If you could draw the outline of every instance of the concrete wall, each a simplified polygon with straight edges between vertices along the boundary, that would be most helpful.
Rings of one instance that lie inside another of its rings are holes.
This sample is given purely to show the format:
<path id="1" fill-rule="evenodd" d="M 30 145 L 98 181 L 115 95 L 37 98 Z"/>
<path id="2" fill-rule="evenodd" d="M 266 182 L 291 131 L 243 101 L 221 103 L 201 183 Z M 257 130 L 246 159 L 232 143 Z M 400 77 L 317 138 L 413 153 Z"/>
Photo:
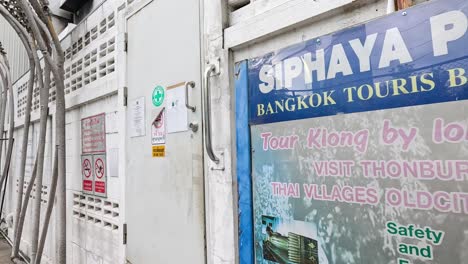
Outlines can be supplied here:
<path id="1" fill-rule="evenodd" d="M 66 103 L 67 111 L 66 115 L 67 209 L 67 263 L 79 264 L 86 263 L 124 263 L 124 246 L 122 242 L 123 204 L 124 162 L 125 156 L 122 139 L 125 135 L 118 131 L 125 131 L 124 127 L 125 109 L 123 105 L 122 78 L 124 71 L 124 27 L 117 22 L 123 21 L 122 12 L 116 8 L 126 2 L 120 1 L 108 1 L 99 7 L 61 41 L 66 54 L 65 69 Z M 107 198 L 101 198 L 82 194 L 81 155 L 81 119 L 105 112 L 106 121 L 107 187 Z M 39 94 L 36 85 L 33 101 L 32 120 L 34 124 L 31 129 L 27 163 L 25 185 L 18 186 L 18 168 L 21 155 L 20 151 L 23 134 L 21 126 L 24 122 L 26 90 L 28 75 L 26 74 L 14 83 L 15 107 L 15 141 L 13 161 L 11 170 L 5 207 L 5 215 L 12 219 L 16 205 L 16 190 L 28 186 L 36 154 L 39 126 Z M 42 198 L 42 212 L 44 212 L 48 201 L 55 134 L 55 84 L 52 83 L 49 98 L 50 113 L 47 134 L 43 191 Z M 55 234 L 56 219 L 53 211 L 42 263 L 55 263 Z M 35 199 L 34 195 L 30 200 L 21 249 L 27 255 L 31 254 L 32 210 Z M 11 240 L 13 231 L 11 223 L 7 231 Z M 9 59 L 16 62 L 16 57 Z M 5 24 L 0 24 L 0 28 Z"/>

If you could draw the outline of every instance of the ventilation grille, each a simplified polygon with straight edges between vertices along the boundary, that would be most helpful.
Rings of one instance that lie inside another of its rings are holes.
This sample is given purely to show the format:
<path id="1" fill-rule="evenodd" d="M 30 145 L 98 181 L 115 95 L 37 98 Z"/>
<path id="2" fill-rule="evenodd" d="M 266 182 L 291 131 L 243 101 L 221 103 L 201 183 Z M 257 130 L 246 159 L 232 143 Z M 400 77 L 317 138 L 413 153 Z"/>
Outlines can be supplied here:
<path id="1" fill-rule="evenodd" d="M 79 193 L 73 193 L 73 217 L 79 220 L 84 221 L 89 224 L 93 224 L 108 230 L 117 232 L 119 229 L 119 224 L 120 210 L 119 203 L 111 201 L 110 200 L 92 196 Z"/>
<path id="2" fill-rule="evenodd" d="M 64 66 L 65 72 L 65 95 L 71 94 L 75 91 L 92 84 L 100 79 L 108 78 L 108 76 L 115 72 L 115 61 L 116 39 L 117 32 L 115 26 L 115 15 L 113 11 L 103 19 L 96 25 L 89 27 L 91 29 L 80 36 L 73 35 L 79 31 L 72 32 L 73 39 L 78 39 L 65 49 L 65 62 Z M 22 118 L 25 114 L 26 108 L 27 86 L 28 78 L 26 75 L 16 83 L 17 93 L 17 118 Z M 34 90 L 32 104 L 32 111 L 36 111 L 40 109 L 39 94 L 39 90 L 36 79 L 34 86 Z M 51 80 L 51 86 L 49 92 L 49 103 L 56 101 L 56 84 L 52 75 Z"/>
<path id="3" fill-rule="evenodd" d="M 41 203 L 44 205 L 48 203 L 49 195 L 49 186 L 44 185 L 42 186 L 41 197 Z M 36 198 L 36 184 L 34 183 L 30 196 L 30 200 L 35 200 Z M 27 188 L 29 184 L 29 181 L 25 180 L 23 186 L 23 200 L 25 196 Z M 18 193 L 19 183 L 19 179 L 16 179 L 16 193 Z"/>

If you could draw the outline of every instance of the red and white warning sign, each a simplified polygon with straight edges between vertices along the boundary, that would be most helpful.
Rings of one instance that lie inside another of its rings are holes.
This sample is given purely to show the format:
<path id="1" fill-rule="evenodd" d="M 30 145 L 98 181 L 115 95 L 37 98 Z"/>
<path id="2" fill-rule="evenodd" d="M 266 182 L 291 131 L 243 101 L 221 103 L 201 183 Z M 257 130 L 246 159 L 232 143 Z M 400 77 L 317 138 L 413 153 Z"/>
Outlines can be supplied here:
<path id="1" fill-rule="evenodd" d="M 82 155 L 81 159 L 82 179 L 82 192 L 88 194 L 92 194 L 103 197 L 107 197 L 107 174 L 106 154 Z"/>
<path id="2" fill-rule="evenodd" d="M 166 126 L 165 113 L 165 109 L 163 108 L 162 110 L 157 116 L 152 123 L 151 128 L 152 126 L 152 145 L 154 145 L 165 144 L 166 138 Z"/>
<path id="3" fill-rule="evenodd" d="M 93 190 L 95 195 L 100 196 L 106 197 L 107 195 L 107 176 L 106 178 L 107 173 L 106 156 L 105 154 L 96 154 L 94 155 L 93 156 L 93 162 L 94 182 L 94 190 Z"/>
<path id="4" fill-rule="evenodd" d="M 105 152 L 106 150 L 106 134 L 105 123 L 106 113 L 96 115 L 81 119 L 81 133 L 82 153 L 85 154 Z"/>
<path id="5" fill-rule="evenodd" d="M 83 155 L 81 158 L 82 179 L 82 189 L 84 193 L 93 194 L 93 182 L 94 184 L 93 166 L 92 164 L 93 160 L 92 155 Z"/>

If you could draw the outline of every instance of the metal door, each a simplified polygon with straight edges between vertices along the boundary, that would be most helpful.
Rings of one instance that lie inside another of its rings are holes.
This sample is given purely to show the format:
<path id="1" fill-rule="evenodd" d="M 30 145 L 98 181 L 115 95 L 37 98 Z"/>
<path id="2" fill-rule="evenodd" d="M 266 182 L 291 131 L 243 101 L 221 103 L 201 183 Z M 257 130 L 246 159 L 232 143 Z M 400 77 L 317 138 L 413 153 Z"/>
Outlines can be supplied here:
<path id="1" fill-rule="evenodd" d="M 127 23 L 128 44 L 127 53 L 127 71 L 128 93 L 126 150 L 127 148 L 126 184 L 127 261 L 134 264 L 175 263 L 205 263 L 203 166 L 202 131 L 187 126 L 186 131 L 170 133 L 169 125 L 181 124 L 180 115 L 169 114 L 169 110 L 175 103 L 169 98 L 171 89 L 184 89 L 184 83 L 192 81 L 196 84 L 188 87 L 188 104 L 196 107 L 195 111 L 183 107 L 188 114 L 187 123 L 201 126 L 201 93 L 199 0 L 159 0 L 152 2 L 128 18 Z M 166 130 L 165 140 L 155 140 L 159 143 L 156 158 L 152 154 L 152 126 L 162 110 L 165 114 Z M 135 104 L 142 102 L 144 106 L 135 110 Z M 165 94 L 165 100 L 160 100 L 161 92 Z M 161 86 L 163 90 L 154 88 Z"/>

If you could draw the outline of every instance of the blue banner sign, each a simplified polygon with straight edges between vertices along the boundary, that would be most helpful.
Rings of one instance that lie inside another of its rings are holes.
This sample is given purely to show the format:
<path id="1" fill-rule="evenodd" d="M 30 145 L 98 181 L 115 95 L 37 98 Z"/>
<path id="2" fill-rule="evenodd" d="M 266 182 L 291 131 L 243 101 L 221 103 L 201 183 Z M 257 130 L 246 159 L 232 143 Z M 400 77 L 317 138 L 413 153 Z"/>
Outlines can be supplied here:
<path id="1" fill-rule="evenodd" d="M 387 16 L 356 27 L 297 44 L 261 57 L 249 60 L 249 84 L 250 124 L 260 124 L 341 114 L 462 100 L 468 99 L 468 5 L 466 0 L 439 0 Z"/>

